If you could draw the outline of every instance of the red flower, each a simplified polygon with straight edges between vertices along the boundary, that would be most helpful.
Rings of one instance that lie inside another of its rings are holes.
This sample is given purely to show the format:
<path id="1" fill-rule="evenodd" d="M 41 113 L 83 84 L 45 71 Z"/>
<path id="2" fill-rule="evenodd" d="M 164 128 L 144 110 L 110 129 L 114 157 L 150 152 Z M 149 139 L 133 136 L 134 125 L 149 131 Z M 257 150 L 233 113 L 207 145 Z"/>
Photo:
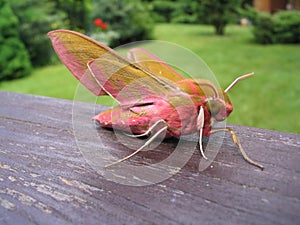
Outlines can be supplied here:
<path id="1" fill-rule="evenodd" d="M 96 18 L 94 21 L 94 25 L 100 27 L 101 26 L 103 22 L 100 18 Z"/>
<path id="2" fill-rule="evenodd" d="M 106 23 L 103 22 L 100 18 L 96 18 L 95 20 L 94 18 L 94 25 L 101 28 L 103 30 L 107 30 L 107 26 L 108 27 Z"/>
<path id="3" fill-rule="evenodd" d="M 102 25 L 100 26 L 102 30 L 107 30 L 107 26 L 108 27 L 106 23 L 102 23 Z"/>

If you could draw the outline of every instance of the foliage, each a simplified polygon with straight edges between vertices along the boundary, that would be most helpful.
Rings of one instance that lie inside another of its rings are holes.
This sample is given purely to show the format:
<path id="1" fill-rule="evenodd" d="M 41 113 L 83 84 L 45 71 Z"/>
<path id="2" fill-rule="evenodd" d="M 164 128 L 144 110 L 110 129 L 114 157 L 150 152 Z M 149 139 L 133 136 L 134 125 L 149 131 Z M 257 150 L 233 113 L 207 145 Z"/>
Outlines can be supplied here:
<path id="1" fill-rule="evenodd" d="M 94 10 L 92 16 L 93 19 L 97 18 L 101 18 L 104 22 L 108 24 L 108 30 L 114 31 L 118 33 L 118 37 L 111 40 L 111 46 L 113 47 L 134 41 L 142 40 L 151 38 L 151 34 L 153 27 L 153 21 L 148 11 L 142 3 L 138 0 L 125 0 L 121 1 L 117 0 L 113 0 L 109 1 L 105 0 L 99 0 L 95 2 L 93 8 Z M 94 32 L 94 30 L 91 31 Z"/>
<path id="2" fill-rule="evenodd" d="M 244 4 L 247 0 L 221 0 L 223 1 L 215 0 L 177 0 L 169 1 L 155 0 L 147 1 L 150 6 L 155 19 L 158 22 L 186 23 L 191 23 L 212 24 L 215 28 L 215 33 L 218 35 L 223 35 L 225 31 L 225 27 L 227 24 L 237 20 L 236 15 L 236 10 Z"/>
<path id="3" fill-rule="evenodd" d="M 56 10 L 64 11 L 62 12 L 66 13 L 66 19 L 69 25 L 71 30 L 75 30 L 81 32 L 85 32 L 87 29 L 88 31 L 90 16 L 92 0 L 51 0 L 55 2 L 55 6 Z"/>
<path id="4" fill-rule="evenodd" d="M 108 46 L 110 46 L 112 41 L 118 38 L 119 38 L 119 34 L 117 32 L 110 30 L 108 30 L 108 26 L 101 18 L 97 18 L 95 19 L 94 20 L 94 24 L 96 27 L 97 28 L 93 30 L 95 31 L 91 34 L 90 35 L 91 38 Z M 97 31 L 98 30 L 100 31 Z"/>
<path id="5" fill-rule="evenodd" d="M 199 0 L 195 1 L 196 0 L 174 0 L 170 1 L 158 0 L 148 0 L 150 1 L 145 1 L 145 4 L 148 4 L 152 14 L 152 16 L 155 22 L 160 22 L 183 23 L 195 23 L 199 22 L 198 14 L 199 4 Z"/>
<path id="6" fill-rule="evenodd" d="M 177 2 L 171 1 L 158 0 L 154 0 L 149 3 L 152 13 L 155 22 L 171 22 L 173 18 L 173 14 L 176 9 Z"/>
<path id="7" fill-rule="evenodd" d="M 276 13 L 273 17 L 273 27 L 275 39 L 275 43 L 300 43 L 300 12 L 298 11 L 284 11 Z"/>
<path id="8" fill-rule="evenodd" d="M 239 11 L 241 15 L 251 20 L 254 26 L 253 33 L 255 37 L 256 42 L 263 44 L 286 43 L 300 43 L 300 11 L 280 11 L 272 15 L 272 14 L 260 12 L 253 8 L 248 6 L 243 11 L 242 9 Z"/>
<path id="9" fill-rule="evenodd" d="M 260 13 L 259 16 L 259 18 L 257 18 L 255 23 L 254 26 L 253 33 L 255 37 L 255 39 L 258 43 L 265 44 L 273 43 L 274 41 L 273 24 L 271 15 L 266 13 Z"/>
<path id="10" fill-rule="evenodd" d="M 25 48 L 25 47 L 20 39 L 19 34 L 17 29 L 18 23 L 18 19 L 13 12 L 8 3 L 4 0 L 0 0 L 0 48 L 0 81 L 3 80 L 12 79 L 22 77 L 28 75 L 31 69 L 31 66 L 29 58 L 28 53 Z"/>
<path id="11" fill-rule="evenodd" d="M 241 8 L 242 0 L 221 0 L 223 1 L 217 0 L 201 0 L 199 3 L 199 8 L 201 16 L 201 18 L 207 21 L 207 23 L 213 25 L 215 29 L 215 33 L 218 35 L 224 35 L 226 25 L 236 19 L 235 14 L 236 16 L 236 11 L 240 6 Z"/>
<path id="12" fill-rule="evenodd" d="M 91 38 L 98 41 L 99 42 L 108 46 L 111 46 L 112 41 L 118 39 L 119 37 L 119 33 L 118 33 L 114 31 L 109 30 L 105 32 L 95 32 L 90 35 Z"/>
<path id="13" fill-rule="evenodd" d="M 12 8 L 19 20 L 17 28 L 21 36 L 21 38 L 27 49 L 29 53 L 31 62 L 35 66 L 41 66 L 49 63 L 51 56 L 51 51 L 52 47 L 46 35 L 48 31 L 55 29 L 64 27 L 68 27 L 68 25 L 64 23 L 65 14 L 61 11 L 55 9 L 52 1 L 48 0 L 10 0 L 9 2 Z"/>
<path id="14" fill-rule="evenodd" d="M 199 14 L 198 10 L 199 6 L 198 7 L 198 2 L 193 0 L 187 0 L 183 1 L 179 1 L 175 4 L 173 3 L 174 10 L 172 13 L 172 17 L 171 22 L 178 23 L 199 23 Z"/>

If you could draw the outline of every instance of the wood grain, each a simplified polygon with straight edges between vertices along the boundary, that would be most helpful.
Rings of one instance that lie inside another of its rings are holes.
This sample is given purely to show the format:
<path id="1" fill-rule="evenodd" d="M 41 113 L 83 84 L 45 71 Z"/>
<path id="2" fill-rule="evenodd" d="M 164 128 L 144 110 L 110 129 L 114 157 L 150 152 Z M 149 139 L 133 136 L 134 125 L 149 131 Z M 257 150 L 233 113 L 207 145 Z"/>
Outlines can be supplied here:
<path id="1" fill-rule="evenodd" d="M 119 184 L 108 180 L 95 171 L 85 159 L 76 144 L 72 122 L 72 101 L 4 92 L 0 93 L 0 224 L 162 224 L 299 224 L 300 218 L 300 135 L 247 127 L 230 125 L 237 133 L 244 147 L 252 158 L 265 166 L 265 170 L 261 171 L 245 162 L 231 141 L 229 135 L 226 136 L 221 149 L 211 166 L 202 172 L 198 172 L 199 153 L 195 152 L 190 161 L 177 173 L 168 179 L 158 183 L 140 187 Z M 157 150 L 142 153 L 127 163 L 155 162 L 169 154 L 177 143 L 172 139 L 162 143 Z M 131 151 L 117 142 L 112 131 L 102 129 L 100 134 L 105 136 L 105 145 L 114 148 L 117 156 L 127 155 Z M 106 108 L 98 106 L 97 110 L 102 110 Z"/>

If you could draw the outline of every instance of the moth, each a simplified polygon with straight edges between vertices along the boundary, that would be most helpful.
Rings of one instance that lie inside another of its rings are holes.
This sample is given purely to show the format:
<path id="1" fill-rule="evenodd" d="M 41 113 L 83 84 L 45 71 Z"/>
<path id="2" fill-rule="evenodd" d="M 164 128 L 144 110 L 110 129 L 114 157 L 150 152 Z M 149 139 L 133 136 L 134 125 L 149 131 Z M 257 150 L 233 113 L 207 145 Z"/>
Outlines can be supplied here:
<path id="1" fill-rule="evenodd" d="M 134 48 L 129 50 L 126 58 L 110 48 L 80 33 L 67 30 L 55 30 L 48 33 L 55 51 L 60 59 L 75 77 L 91 92 L 97 96 L 104 95 L 110 95 L 120 104 L 108 110 L 97 115 L 93 119 L 99 123 L 102 127 L 118 129 L 124 131 L 130 130 L 135 138 L 151 135 L 144 145 L 126 157 L 108 165 L 108 167 L 133 157 L 157 138 L 163 134 L 167 137 L 177 137 L 190 134 L 197 133 L 199 138 L 199 149 L 202 157 L 206 158 L 203 148 L 202 140 L 204 136 L 208 137 L 218 132 L 225 131 L 230 132 L 232 139 L 247 162 L 263 170 L 263 166 L 248 157 L 234 131 L 229 127 L 216 129 L 212 126 L 217 122 L 225 120 L 233 110 L 233 106 L 228 96 L 228 91 L 239 82 L 253 75 L 253 72 L 237 78 L 224 90 L 215 86 L 211 81 L 204 79 L 194 79 L 186 78 L 156 56 L 144 48 Z"/>

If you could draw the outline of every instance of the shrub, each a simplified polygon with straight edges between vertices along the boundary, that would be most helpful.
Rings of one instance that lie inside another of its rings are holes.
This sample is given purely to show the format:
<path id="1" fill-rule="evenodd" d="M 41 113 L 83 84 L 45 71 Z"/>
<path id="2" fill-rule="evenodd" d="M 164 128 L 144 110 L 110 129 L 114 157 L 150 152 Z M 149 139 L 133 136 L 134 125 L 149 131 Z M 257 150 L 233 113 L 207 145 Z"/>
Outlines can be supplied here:
<path id="1" fill-rule="evenodd" d="M 18 18 L 20 22 L 17 28 L 20 34 L 21 39 L 25 45 L 26 49 L 28 50 L 31 62 L 35 66 L 42 66 L 48 64 L 51 58 L 52 49 L 51 44 L 46 34 L 48 31 L 59 28 L 68 28 L 67 24 L 64 23 L 65 14 L 59 10 L 55 10 L 55 5 L 53 2 L 46 0 L 9 0 L 9 3 Z"/>
<path id="2" fill-rule="evenodd" d="M 186 0 L 184 1 L 179 1 L 175 4 L 173 3 L 174 10 L 172 13 L 172 17 L 171 22 L 178 23 L 193 23 L 191 24 L 197 23 L 199 22 L 198 13 L 199 7 L 197 2 L 193 0 Z"/>
<path id="3" fill-rule="evenodd" d="M 111 46 L 112 41 L 119 38 L 119 34 L 117 32 L 113 31 L 108 31 L 104 32 L 95 32 L 91 34 L 90 35 L 91 38 L 108 46 Z"/>
<path id="4" fill-rule="evenodd" d="M 176 5 L 178 5 L 178 2 L 160 0 L 156 0 L 151 3 L 151 8 L 152 12 L 155 22 L 171 22 L 172 18 L 173 18 L 173 14 L 176 9 Z"/>
<path id="5" fill-rule="evenodd" d="M 262 13 L 260 14 L 259 15 L 257 19 L 256 17 L 256 21 L 254 24 L 253 34 L 254 34 L 256 42 L 263 44 L 269 44 L 274 42 L 273 22 L 272 19 L 271 15 L 266 13 Z"/>
<path id="6" fill-rule="evenodd" d="M 274 42 L 277 43 L 300 43 L 300 12 L 296 11 L 283 11 L 275 14 L 273 18 L 273 23 L 274 38 Z"/>
<path id="7" fill-rule="evenodd" d="M 0 81 L 3 80 L 13 79 L 25 76 L 29 74 L 31 69 L 31 66 L 28 53 L 19 37 L 19 34 L 17 30 L 18 20 L 14 14 L 8 3 L 4 0 L 0 0 L 0 18 L 6 18 L 0 20 L 0 77 Z"/>
<path id="8" fill-rule="evenodd" d="M 91 4 L 92 0 L 50 0 L 46 0 L 46 2 L 48 1 L 48 7 L 46 8 L 49 8 L 49 2 L 55 3 L 55 13 L 61 13 L 62 11 L 66 14 L 64 19 L 68 22 L 69 28 L 69 29 L 74 30 L 81 32 L 85 32 L 87 30 L 89 22 L 89 15 L 92 9 Z M 51 5 L 49 9 L 53 8 Z M 40 2 L 45 0 L 37 0 L 40 1 Z"/>
<path id="9" fill-rule="evenodd" d="M 101 18 L 108 26 L 108 30 L 113 31 L 118 33 L 111 41 L 111 46 L 114 47 L 134 41 L 143 40 L 151 38 L 151 34 L 153 27 L 153 21 L 148 11 L 142 3 L 138 0 L 125 0 L 121 1 L 117 0 L 113 0 L 109 1 L 105 0 L 99 0 L 95 2 L 93 8 L 94 10 L 93 19 L 97 18 Z M 91 33 L 94 33 L 93 29 Z M 93 20 L 90 21 L 93 22 Z"/>
<path id="10" fill-rule="evenodd" d="M 251 7 L 247 7 L 246 10 L 240 10 L 241 15 L 246 17 L 250 19 L 254 26 L 253 33 L 257 42 L 263 44 L 286 43 L 300 43 L 300 11 L 280 11 L 272 15 L 267 13 L 263 13 L 258 11 Z"/>

